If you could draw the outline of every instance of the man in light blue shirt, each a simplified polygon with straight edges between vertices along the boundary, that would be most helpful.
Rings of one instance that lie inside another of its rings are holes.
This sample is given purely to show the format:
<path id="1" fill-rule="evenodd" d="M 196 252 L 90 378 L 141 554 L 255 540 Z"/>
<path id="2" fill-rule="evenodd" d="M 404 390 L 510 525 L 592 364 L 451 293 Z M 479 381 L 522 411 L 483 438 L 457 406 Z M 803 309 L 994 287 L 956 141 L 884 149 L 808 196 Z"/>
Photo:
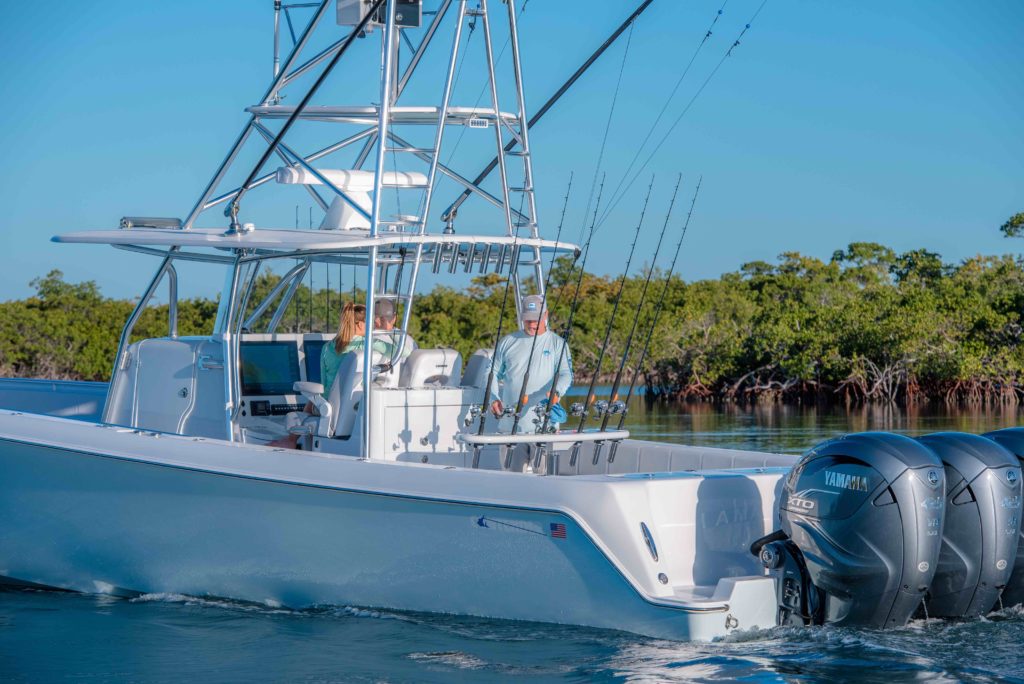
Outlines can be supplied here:
<path id="1" fill-rule="evenodd" d="M 522 390 L 526 396 L 516 432 L 531 433 L 538 431 L 535 416 L 542 415 L 534 410 L 549 394 L 554 386 L 553 403 L 557 403 L 572 383 L 572 369 L 570 353 L 563 339 L 547 329 L 548 312 L 544 306 L 544 298 L 539 295 L 530 295 L 522 299 L 520 316 L 522 329 L 505 337 L 498 343 L 493 363 L 495 371 L 491 394 L 491 412 L 500 417 L 507 407 L 515 408 L 520 399 L 519 395 Z M 498 432 L 510 432 L 514 421 L 513 416 L 503 416 L 498 423 Z M 524 391 L 523 382 L 529 365 L 529 378 Z"/>

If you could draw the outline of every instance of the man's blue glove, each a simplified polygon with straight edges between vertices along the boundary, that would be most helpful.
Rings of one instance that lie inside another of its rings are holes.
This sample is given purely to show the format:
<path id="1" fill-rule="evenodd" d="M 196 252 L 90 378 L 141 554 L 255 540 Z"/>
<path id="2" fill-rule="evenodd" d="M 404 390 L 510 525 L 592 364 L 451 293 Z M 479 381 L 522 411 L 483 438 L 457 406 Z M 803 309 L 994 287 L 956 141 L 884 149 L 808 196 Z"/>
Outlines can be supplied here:
<path id="1" fill-rule="evenodd" d="M 568 418 L 567 414 L 563 407 L 560 404 L 556 403 L 548 409 L 548 399 L 545 398 L 539 402 L 544 412 L 548 412 L 549 420 L 552 423 L 557 425 L 566 422 Z"/>

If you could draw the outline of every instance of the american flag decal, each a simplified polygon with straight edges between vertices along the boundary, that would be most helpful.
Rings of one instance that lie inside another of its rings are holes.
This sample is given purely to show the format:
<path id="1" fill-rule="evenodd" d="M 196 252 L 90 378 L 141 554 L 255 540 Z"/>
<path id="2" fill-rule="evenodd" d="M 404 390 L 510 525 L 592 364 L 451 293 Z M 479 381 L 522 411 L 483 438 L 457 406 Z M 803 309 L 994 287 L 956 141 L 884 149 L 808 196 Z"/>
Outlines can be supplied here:
<path id="1" fill-rule="evenodd" d="M 566 539 L 566 526 L 561 523 L 550 523 L 550 531 L 551 537 L 559 539 Z"/>

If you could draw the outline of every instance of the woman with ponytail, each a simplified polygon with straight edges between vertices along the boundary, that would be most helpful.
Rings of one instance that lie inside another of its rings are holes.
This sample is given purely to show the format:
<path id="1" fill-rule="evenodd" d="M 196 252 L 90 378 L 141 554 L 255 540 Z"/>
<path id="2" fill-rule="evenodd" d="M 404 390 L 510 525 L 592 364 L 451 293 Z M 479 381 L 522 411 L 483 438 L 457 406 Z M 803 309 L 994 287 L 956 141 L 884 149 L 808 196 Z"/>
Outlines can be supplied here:
<path id="1" fill-rule="evenodd" d="M 338 332 L 331 344 L 324 345 L 321 354 L 320 360 L 321 382 L 324 388 L 324 397 L 328 395 L 337 373 L 342 355 L 349 352 L 363 349 L 366 332 L 366 307 L 361 304 L 355 304 L 350 301 L 345 304 L 341 313 Z"/>
<path id="2" fill-rule="evenodd" d="M 349 352 L 357 351 L 363 348 L 366 331 L 366 309 L 364 305 L 347 302 L 344 306 L 341 313 L 338 332 L 333 340 L 322 348 L 320 359 L 320 371 L 324 397 L 328 396 L 339 369 L 342 355 Z M 270 442 L 268 446 L 298 448 L 298 435 L 290 434 L 284 437 Z M 303 410 L 306 414 L 314 414 L 314 407 L 311 402 L 307 402 Z"/>

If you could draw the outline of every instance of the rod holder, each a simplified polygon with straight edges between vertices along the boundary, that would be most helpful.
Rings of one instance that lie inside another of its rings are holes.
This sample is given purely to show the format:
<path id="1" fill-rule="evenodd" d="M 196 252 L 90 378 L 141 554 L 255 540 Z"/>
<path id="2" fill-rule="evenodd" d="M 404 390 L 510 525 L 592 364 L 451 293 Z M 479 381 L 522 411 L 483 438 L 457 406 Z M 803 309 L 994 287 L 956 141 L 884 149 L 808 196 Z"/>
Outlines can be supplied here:
<path id="1" fill-rule="evenodd" d="M 483 251 L 479 269 L 479 274 L 485 274 L 489 266 L 493 250 L 493 245 L 488 244 Z"/>
<path id="2" fill-rule="evenodd" d="M 614 462 L 620 441 L 613 441 L 610 447 L 609 453 L 607 461 L 610 465 Z"/>
<path id="3" fill-rule="evenodd" d="M 576 466 L 577 461 L 579 454 L 581 442 L 575 442 L 572 446 L 570 452 L 570 467 L 572 468 Z"/>

